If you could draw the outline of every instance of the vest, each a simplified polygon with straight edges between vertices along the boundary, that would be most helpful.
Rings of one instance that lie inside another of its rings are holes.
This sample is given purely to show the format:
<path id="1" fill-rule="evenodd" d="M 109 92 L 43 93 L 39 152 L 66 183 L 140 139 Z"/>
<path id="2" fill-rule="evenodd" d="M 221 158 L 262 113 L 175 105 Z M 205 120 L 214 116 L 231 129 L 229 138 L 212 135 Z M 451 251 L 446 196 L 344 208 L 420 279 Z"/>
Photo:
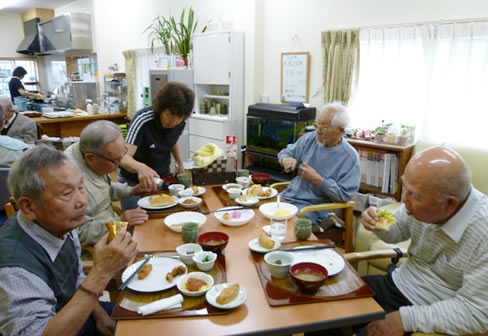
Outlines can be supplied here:
<path id="1" fill-rule="evenodd" d="M 2 251 L 0 254 L 0 268 L 5 267 L 20 267 L 42 279 L 52 290 L 57 300 L 55 309 L 58 313 L 73 296 L 77 288 L 78 269 L 79 261 L 73 241 L 67 238 L 53 263 L 46 251 L 19 226 L 16 216 L 11 216 L 5 224 L 0 230 L 0 244 Z"/>

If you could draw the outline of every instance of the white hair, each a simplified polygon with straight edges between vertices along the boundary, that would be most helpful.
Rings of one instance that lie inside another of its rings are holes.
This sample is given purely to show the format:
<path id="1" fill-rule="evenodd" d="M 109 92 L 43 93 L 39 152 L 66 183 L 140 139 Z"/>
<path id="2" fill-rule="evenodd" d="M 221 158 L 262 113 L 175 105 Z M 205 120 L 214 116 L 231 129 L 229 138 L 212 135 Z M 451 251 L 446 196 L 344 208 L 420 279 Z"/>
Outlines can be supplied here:
<path id="1" fill-rule="evenodd" d="M 119 126 L 111 121 L 105 120 L 98 120 L 98 121 L 91 123 L 83 129 L 80 135 L 80 139 L 79 146 L 80 152 L 84 154 L 88 152 L 103 154 L 99 151 L 103 151 L 103 147 L 108 144 L 113 142 L 122 137 L 121 131 Z"/>
<path id="2" fill-rule="evenodd" d="M 316 118 L 317 121 L 321 114 L 329 110 L 335 111 L 333 118 L 332 116 L 331 124 L 333 127 L 340 128 L 345 128 L 349 125 L 350 121 L 350 117 L 348 111 L 346 107 L 343 103 L 338 101 L 335 101 L 324 105 L 321 109 Z"/>

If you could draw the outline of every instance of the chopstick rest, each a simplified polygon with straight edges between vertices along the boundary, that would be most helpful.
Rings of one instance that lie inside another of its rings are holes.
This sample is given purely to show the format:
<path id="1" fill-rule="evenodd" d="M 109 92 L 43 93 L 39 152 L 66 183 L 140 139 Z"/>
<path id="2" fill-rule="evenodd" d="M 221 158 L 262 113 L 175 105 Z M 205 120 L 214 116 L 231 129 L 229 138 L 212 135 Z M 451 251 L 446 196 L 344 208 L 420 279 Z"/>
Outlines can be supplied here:
<path id="1" fill-rule="evenodd" d="M 138 307 L 138 314 L 142 314 L 143 316 L 155 313 L 164 310 L 178 308 L 182 308 L 183 296 L 180 294 L 178 294 L 173 296 L 152 302 L 152 303 Z"/>

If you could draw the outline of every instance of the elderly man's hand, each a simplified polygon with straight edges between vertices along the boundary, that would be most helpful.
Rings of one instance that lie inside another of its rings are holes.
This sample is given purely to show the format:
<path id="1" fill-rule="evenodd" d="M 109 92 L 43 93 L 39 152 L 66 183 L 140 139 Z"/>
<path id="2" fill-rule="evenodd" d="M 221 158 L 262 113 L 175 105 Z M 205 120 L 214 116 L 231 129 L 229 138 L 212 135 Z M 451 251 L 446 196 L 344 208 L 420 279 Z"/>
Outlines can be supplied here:
<path id="1" fill-rule="evenodd" d="M 95 321 L 97 333 L 97 335 L 110 336 L 114 335 L 115 331 L 116 324 L 114 320 L 113 320 L 106 314 L 94 314 Z"/>
<path id="2" fill-rule="evenodd" d="M 321 184 L 323 180 L 322 176 L 319 175 L 314 168 L 313 168 L 305 162 L 304 161 L 302 165 L 299 169 L 301 177 L 302 180 L 311 182 L 315 185 L 317 185 L 317 186 Z"/>
<path id="3" fill-rule="evenodd" d="M 361 223 L 363 224 L 364 228 L 370 231 L 375 231 L 377 230 L 375 226 L 376 223 L 378 219 L 378 210 L 375 206 L 371 206 L 361 213 Z"/>
<path id="4" fill-rule="evenodd" d="M 93 270 L 94 270 L 104 277 L 110 279 L 120 270 L 126 266 L 136 255 L 138 251 L 136 242 L 132 238 L 131 234 L 124 229 L 121 229 L 110 243 L 107 243 L 108 233 L 103 236 L 96 244 L 94 247 L 94 263 Z"/>
<path id="5" fill-rule="evenodd" d="M 399 311 L 397 311 L 390 313 L 386 314 L 385 319 L 372 322 L 366 326 L 366 336 L 376 336 L 376 335 L 380 336 L 384 335 L 395 336 L 400 336 L 404 335 L 405 331 L 404 332 L 401 317 Z"/>
<path id="6" fill-rule="evenodd" d="M 143 163 L 138 169 L 137 171 L 138 175 L 139 184 L 141 184 L 144 189 L 149 191 L 153 191 L 157 190 L 157 185 L 154 179 L 159 177 L 159 175 L 152 169 Z"/>
<path id="7" fill-rule="evenodd" d="M 286 157 L 282 159 L 282 165 L 284 169 L 285 172 L 291 172 L 295 170 L 297 164 L 297 160 L 291 157 Z"/>
<path id="8" fill-rule="evenodd" d="M 146 211 L 145 210 L 138 207 L 138 208 L 128 210 L 124 211 L 120 217 L 121 221 L 127 221 L 130 228 L 131 226 L 143 224 L 144 222 L 148 220 L 148 215 Z"/>

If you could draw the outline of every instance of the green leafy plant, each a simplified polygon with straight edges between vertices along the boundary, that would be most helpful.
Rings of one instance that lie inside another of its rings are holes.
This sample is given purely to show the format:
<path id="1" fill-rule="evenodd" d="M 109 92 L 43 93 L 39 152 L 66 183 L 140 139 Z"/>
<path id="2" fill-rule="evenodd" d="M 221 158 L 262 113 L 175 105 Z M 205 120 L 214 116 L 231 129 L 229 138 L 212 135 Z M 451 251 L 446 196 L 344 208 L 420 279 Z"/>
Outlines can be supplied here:
<path id="1" fill-rule="evenodd" d="M 188 12 L 188 16 L 185 23 L 185 9 L 183 9 L 180 17 L 180 21 L 178 23 L 173 16 L 169 18 L 169 22 L 171 26 L 173 34 L 172 37 L 176 51 L 185 59 L 185 64 L 189 53 L 192 48 L 192 37 L 196 30 L 198 25 L 198 20 L 194 21 L 194 12 L 191 6 Z M 208 26 L 204 26 L 201 32 L 205 32 L 207 27 Z"/>
<path id="2" fill-rule="evenodd" d="M 388 133 L 388 130 L 392 123 L 385 124 L 383 119 L 382 122 L 381 126 L 376 127 L 374 131 L 376 133 L 381 133 L 385 134 Z"/>
<path id="3" fill-rule="evenodd" d="M 410 134 L 410 132 L 411 126 L 405 125 L 406 124 L 401 124 L 401 128 L 400 135 L 403 136 L 409 136 Z"/>
<path id="4" fill-rule="evenodd" d="M 166 54 L 170 54 L 174 51 L 173 38 L 173 28 L 171 24 L 165 17 L 161 16 L 157 16 L 153 21 L 144 31 L 144 33 L 149 32 L 149 41 L 152 53 L 154 50 L 155 44 L 159 42 L 160 44 L 164 46 Z"/>

